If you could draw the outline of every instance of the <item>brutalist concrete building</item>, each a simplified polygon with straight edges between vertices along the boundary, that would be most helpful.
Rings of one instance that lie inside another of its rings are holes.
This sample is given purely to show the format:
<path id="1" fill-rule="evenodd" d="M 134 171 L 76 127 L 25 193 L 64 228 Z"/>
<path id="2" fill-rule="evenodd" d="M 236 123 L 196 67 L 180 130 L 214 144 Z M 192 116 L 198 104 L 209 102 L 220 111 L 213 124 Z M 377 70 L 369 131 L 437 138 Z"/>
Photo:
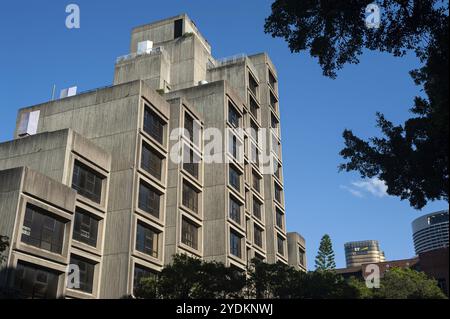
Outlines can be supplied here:
<path id="1" fill-rule="evenodd" d="M 174 254 L 182 253 L 208 260 L 214 260 L 245 270 L 252 257 L 271 263 L 282 262 L 306 270 L 304 239 L 299 234 L 287 236 L 286 229 L 277 70 L 266 53 L 217 60 L 212 55 L 210 45 L 185 14 L 132 29 L 130 53 L 117 59 L 113 86 L 74 95 L 66 93 L 63 98 L 19 110 L 14 140 L 0 145 L 0 234 L 9 236 L 11 243 L 6 252 L 0 275 L 0 287 L 20 290 L 26 297 L 117 298 L 132 294 L 138 279 L 159 272 Z M 78 266 L 80 281 L 75 287 L 71 285 L 67 270 L 73 265 Z"/>

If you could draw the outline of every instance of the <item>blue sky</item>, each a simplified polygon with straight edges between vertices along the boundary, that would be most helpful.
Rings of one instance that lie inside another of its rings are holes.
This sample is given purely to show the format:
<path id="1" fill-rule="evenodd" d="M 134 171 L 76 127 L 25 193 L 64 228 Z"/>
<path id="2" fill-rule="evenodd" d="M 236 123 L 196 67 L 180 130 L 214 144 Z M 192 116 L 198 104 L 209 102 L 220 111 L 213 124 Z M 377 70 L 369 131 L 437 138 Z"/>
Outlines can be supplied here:
<path id="1" fill-rule="evenodd" d="M 264 18 L 270 14 L 270 0 L 237 1 L 127 0 L 103 1 L 83 0 L 73 1 L 81 8 L 81 29 L 75 30 L 65 29 L 65 8 L 71 1 L 17 1 L 2 2 L 0 10 L 0 142 L 12 139 L 17 109 L 50 99 L 53 83 L 60 89 L 76 84 L 81 91 L 112 84 L 115 58 L 129 52 L 130 29 L 136 26 L 185 12 L 195 21 L 200 31 L 212 45 L 214 56 L 219 58 L 240 53 L 252 54 L 263 51 L 268 52 L 278 69 L 282 128 L 285 189 L 288 230 L 300 232 L 307 239 L 308 263 L 312 270 L 321 235 L 329 233 L 333 241 L 338 267 L 345 267 L 343 244 L 348 241 L 370 239 L 378 239 L 388 259 L 408 258 L 414 255 L 411 234 L 411 220 L 423 214 L 448 207 L 446 202 L 432 202 L 421 211 L 416 211 L 397 198 L 384 195 L 377 183 L 363 183 L 356 173 L 338 173 L 337 167 L 342 161 L 338 154 L 343 147 L 342 130 L 350 127 L 359 137 L 369 137 L 378 134 L 375 124 L 375 111 L 381 111 L 391 120 L 398 123 L 406 119 L 414 96 L 421 93 L 408 76 L 408 72 L 419 64 L 413 54 L 401 59 L 385 54 L 365 52 L 359 65 L 351 65 L 340 71 L 335 81 L 324 77 L 316 61 L 305 54 L 291 54 L 283 40 L 271 38 L 263 32 Z"/>

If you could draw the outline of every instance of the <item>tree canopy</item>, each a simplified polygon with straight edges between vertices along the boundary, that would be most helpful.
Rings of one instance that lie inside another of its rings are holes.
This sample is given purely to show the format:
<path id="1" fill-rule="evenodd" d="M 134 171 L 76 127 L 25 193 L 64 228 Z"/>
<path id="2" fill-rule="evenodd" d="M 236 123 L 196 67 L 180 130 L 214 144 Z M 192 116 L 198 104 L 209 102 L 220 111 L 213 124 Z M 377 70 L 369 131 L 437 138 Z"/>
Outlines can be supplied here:
<path id="1" fill-rule="evenodd" d="M 317 256 L 316 255 L 315 264 L 316 270 L 323 271 L 328 270 L 332 270 L 336 268 L 335 259 L 335 255 L 332 246 L 331 237 L 327 234 L 325 234 L 322 238 L 320 244 Z"/>
<path id="2" fill-rule="evenodd" d="M 417 96 L 412 107 L 408 106 L 413 116 L 401 125 L 395 125 L 382 114 L 377 113 L 377 124 L 383 136 L 371 138 L 367 141 L 359 138 L 350 130 L 346 129 L 343 134 L 345 145 L 340 154 L 347 162 L 340 165 L 340 170 L 359 172 L 362 178 L 378 177 L 387 184 L 387 193 L 409 201 L 411 206 L 419 210 L 430 200 L 448 200 L 449 179 L 448 168 L 449 103 L 448 98 L 448 1 L 432 0 L 381 0 L 376 2 L 381 8 L 381 19 L 379 28 L 367 28 L 365 24 L 365 8 L 373 0 L 338 0 L 334 1 L 320 0 L 303 1 L 291 0 L 276 0 L 272 5 L 272 13 L 265 21 L 265 32 L 275 37 L 284 38 L 292 52 L 309 51 L 311 56 L 317 58 L 325 76 L 335 78 L 338 71 L 347 64 L 357 64 L 365 49 L 391 53 L 395 56 L 401 56 L 413 51 L 423 64 L 421 68 L 410 72 L 411 77 L 417 85 L 423 88 L 424 96 Z"/>

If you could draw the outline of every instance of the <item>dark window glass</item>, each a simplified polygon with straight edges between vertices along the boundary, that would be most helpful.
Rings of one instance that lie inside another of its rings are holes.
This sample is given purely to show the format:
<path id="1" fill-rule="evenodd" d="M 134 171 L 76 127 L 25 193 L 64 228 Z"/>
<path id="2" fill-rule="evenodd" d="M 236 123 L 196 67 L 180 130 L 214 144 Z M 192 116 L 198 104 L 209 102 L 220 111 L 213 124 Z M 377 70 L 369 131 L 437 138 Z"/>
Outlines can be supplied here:
<path id="1" fill-rule="evenodd" d="M 274 94 L 271 91 L 270 94 L 270 104 L 274 111 L 277 111 L 278 101 Z"/>
<path id="2" fill-rule="evenodd" d="M 190 222 L 185 218 L 183 218 L 182 221 L 182 237 L 181 239 L 182 243 L 186 245 L 195 249 L 198 249 L 198 226 Z"/>
<path id="3" fill-rule="evenodd" d="M 185 113 L 185 127 L 184 127 L 187 132 L 189 140 L 192 142 L 194 142 L 194 120 L 189 114 Z"/>
<path id="4" fill-rule="evenodd" d="M 229 102 L 228 111 L 228 120 L 234 127 L 238 128 L 240 125 L 239 126 L 240 115 L 231 102 Z"/>
<path id="5" fill-rule="evenodd" d="M 299 261 L 300 265 L 305 266 L 305 251 L 303 249 L 299 248 Z"/>
<path id="6" fill-rule="evenodd" d="M 98 229 L 99 220 L 87 212 L 81 209 L 77 208 L 75 213 L 75 217 L 73 235 L 73 239 L 84 243 L 94 247 L 97 245 Z"/>
<path id="7" fill-rule="evenodd" d="M 158 218 L 159 218 L 160 202 L 160 196 L 162 196 L 158 193 L 148 185 L 141 181 L 139 189 L 139 208 L 144 211 Z"/>
<path id="8" fill-rule="evenodd" d="M 255 118 L 258 118 L 258 109 L 259 107 L 257 103 L 254 98 L 250 96 L 250 111 Z"/>
<path id="9" fill-rule="evenodd" d="M 251 162 L 256 164 L 259 165 L 259 152 L 256 146 L 252 143 L 251 146 Z"/>
<path id="10" fill-rule="evenodd" d="M 276 209 L 276 225 L 282 229 L 283 229 L 283 213 L 278 209 Z"/>
<path id="11" fill-rule="evenodd" d="M 261 211 L 262 211 L 260 202 L 255 198 L 253 200 L 253 215 L 257 218 L 261 220 Z"/>
<path id="12" fill-rule="evenodd" d="M 259 194 L 260 190 L 260 184 L 261 184 L 260 182 L 261 180 L 259 176 L 253 172 L 252 173 L 253 187 Z"/>
<path id="13" fill-rule="evenodd" d="M 165 124 L 159 116 L 147 106 L 145 107 L 144 116 L 144 131 L 151 136 L 158 142 L 163 145 L 164 126 Z"/>
<path id="14" fill-rule="evenodd" d="M 258 140 L 258 135 L 259 129 L 256 123 L 252 121 L 251 122 L 251 135 L 257 142 Z"/>
<path id="15" fill-rule="evenodd" d="M 39 299 L 55 299 L 57 296 L 58 283 L 59 279 L 59 274 L 50 270 L 19 261 L 14 272 L 14 280 L 13 285 L 15 289 L 17 289 L 24 298 Z"/>
<path id="16" fill-rule="evenodd" d="M 97 173 L 86 166 L 75 160 L 73 175 L 72 184 L 72 188 L 76 190 L 79 194 L 97 203 L 101 202 L 102 189 L 102 185 L 103 177 Z"/>
<path id="17" fill-rule="evenodd" d="M 178 19 L 174 21 L 174 39 L 181 37 L 183 34 L 183 19 Z"/>
<path id="18" fill-rule="evenodd" d="M 233 231 L 230 231 L 230 250 L 231 254 L 237 257 L 241 258 L 242 256 L 242 244 L 240 235 Z"/>
<path id="19" fill-rule="evenodd" d="M 275 77 L 271 71 L 269 69 L 269 84 L 274 90 L 276 87 L 276 85 L 277 81 Z"/>
<path id="20" fill-rule="evenodd" d="M 233 157 L 237 160 L 238 158 L 238 146 L 237 137 L 234 135 L 232 135 L 230 140 L 229 151 Z"/>
<path id="21" fill-rule="evenodd" d="M 277 236 L 277 249 L 279 254 L 284 255 L 284 239 L 279 236 Z"/>
<path id="22" fill-rule="evenodd" d="M 274 166 L 274 175 L 279 179 L 281 179 L 281 166 L 275 159 L 273 164 Z"/>
<path id="23" fill-rule="evenodd" d="M 183 165 L 184 170 L 188 172 L 194 177 L 198 179 L 199 175 L 199 158 L 196 157 L 194 151 L 191 149 L 186 147 L 184 150 L 185 154 L 184 156 L 186 157 L 184 162 Z"/>
<path id="24" fill-rule="evenodd" d="M 280 187 L 275 183 L 274 186 L 275 195 L 275 199 L 280 203 L 282 202 L 282 194 L 281 196 L 282 192 L 282 191 Z"/>
<path id="25" fill-rule="evenodd" d="M 133 287 L 134 293 L 136 293 L 136 290 L 140 288 L 141 286 L 141 280 L 145 278 L 156 277 L 156 273 L 151 270 L 139 265 L 135 264 L 134 272 Z"/>
<path id="26" fill-rule="evenodd" d="M 30 204 L 27 204 L 21 238 L 21 241 L 25 243 L 54 253 L 61 254 L 63 246 L 64 238 L 65 224 L 57 219 L 49 215 L 50 213 L 42 209 Z"/>
<path id="27" fill-rule="evenodd" d="M 79 288 L 72 288 L 74 289 L 82 291 L 88 293 L 92 293 L 93 289 L 94 274 L 95 270 L 95 265 L 96 263 L 79 258 L 80 257 L 71 256 L 70 263 L 78 266 L 80 271 L 80 284 Z"/>
<path id="28" fill-rule="evenodd" d="M 230 208 L 229 206 L 230 211 L 229 212 L 230 218 L 240 225 L 241 221 L 241 204 L 236 200 L 232 197 L 230 197 L 230 203 L 229 201 Z"/>
<path id="29" fill-rule="evenodd" d="M 184 206 L 197 213 L 198 213 L 198 193 L 194 188 L 194 187 L 186 182 L 183 182 L 183 195 L 182 202 Z"/>
<path id="30" fill-rule="evenodd" d="M 155 177 L 160 180 L 161 178 L 162 166 L 162 162 L 163 160 L 159 154 L 148 146 L 146 143 L 143 143 L 142 149 L 142 153 L 141 164 L 142 168 Z"/>
<path id="31" fill-rule="evenodd" d="M 259 227 L 255 226 L 254 229 L 254 242 L 257 246 L 262 248 L 263 246 L 263 232 Z"/>
<path id="32" fill-rule="evenodd" d="M 236 169 L 231 166 L 229 166 L 229 175 L 230 185 L 234 187 L 239 193 L 240 191 L 240 174 Z"/>
<path id="33" fill-rule="evenodd" d="M 276 115 L 271 114 L 271 127 L 276 130 L 278 130 L 279 123 L 278 120 L 275 116 Z"/>
<path id="34" fill-rule="evenodd" d="M 136 244 L 136 250 L 143 253 L 158 259 L 158 235 L 156 231 L 149 227 L 141 223 L 137 223 Z"/>
<path id="35" fill-rule="evenodd" d="M 257 96 L 257 92 L 258 84 L 255 78 L 249 73 L 249 85 L 250 91 L 254 94 L 255 98 Z"/>

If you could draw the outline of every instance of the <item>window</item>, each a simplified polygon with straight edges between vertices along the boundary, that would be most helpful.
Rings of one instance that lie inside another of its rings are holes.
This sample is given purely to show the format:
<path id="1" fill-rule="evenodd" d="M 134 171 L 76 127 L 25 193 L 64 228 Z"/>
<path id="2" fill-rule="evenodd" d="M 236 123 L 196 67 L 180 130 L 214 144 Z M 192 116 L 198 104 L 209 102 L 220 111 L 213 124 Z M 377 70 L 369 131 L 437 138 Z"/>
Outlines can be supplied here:
<path id="1" fill-rule="evenodd" d="M 251 135 L 254 139 L 254 140 L 258 142 L 259 129 L 257 125 L 254 121 L 251 121 L 250 126 L 251 124 L 251 130 L 250 128 Z"/>
<path id="2" fill-rule="evenodd" d="M 234 197 L 230 196 L 229 207 L 229 212 L 230 218 L 240 225 L 241 222 L 241 205 Z"/>
<path id="3" fill-rule="evenodd" d="M 183 184 L 183 192 L 182 197 L 183 195 L 182 202 L 183 206 L 184 206 L 197 213 L 198 213 L 198 194 L 197 190 L 195 190 L 193 186 L 188 183 L 184 181 Z"/>
<path id="4" fill-rule="evenodd" d="M 257 97 L 258 82 L 256 80 L 252 75 L 252 74 L 249 73 L 249 88 L 251 92 L 252 92 L 255 97 Z"/>
<path id="5" fill-rule="evenodd" d="M 301 248 L 299 248 L 299 264 L 303 266 L 306 266 L 305 259 L 305 251 Z"/>
<path id="6" fill-rule="evenodd" d="M 182 221 L 182 229 L 181 242 L 186 245 L 197 250 L 198 250 L 198 237 L 199 227 L 185 218 L 183 218 Z"/>
<path id="7" fill-rule="evenodd" d="M 278 236 L 277 237 L 277 249 L 278 253 L 284 256 L 284 239 L 282 237 Z"/>
<path id="8" fill-rule="evenodd" d="M 275 199 L 280 203 L 282 203 L 282 191 L 279 185 L 278 187 L 278 184 L 274 183 L 274 185 Z"/>
<path id="9" fill-rule="evenodd" d="M 275 176 L 279 179 L 281 180 L 281 164 L 280 164 L 274 159 L 273 163 L 274 175 Z"/>
<path id="10" fill-rule="evenodd" d="M 198 179 L 199 177 L 199 163 L 200 159 L 195 155 L 194 150 L 191 149 L 185 146 L 184 151 L 184 156 L 183 169 L 190 173 L 192 176 Z"/>
<path id="11" fill-rule="evenodd" d="M 250 106 L 250 111 L 255 118 L 257 119 L 258 117 L 258 109 L 259 107 L 257 103 L 253 97 L 251 96 L 249 96 Z"/>
<path id="12" fill-rule="evenodd" d="M 153 111 L 149 108 L 151 107 L 146 106 L 145 108 L 144 115 L 144 131 L 156 140 L 158 143 L 163 144 L 164 128 L 165 124 L 161 118 Z"/>
<path id="13" fill-rule="evenodd" d="M 136 239 L 136 250 L 143 253 L 158 259 L 158 234 L 156 231 L 142 223 L 138 222 L 137 226 Z"/>
<path id="14" fill-rule="evenodd" d="M 256 190 L 259 194 L 261 190 L 260 183 L 261 185 L 261 178 L 254 172 L 252 172 L 252 182 L 254 190 Z"/>
<path id="15" fill-rule="evenodd" d="M 231 136 L 229 147 L 229 152 L 236 160 L 238 157 L 238 153 L 237 148 L 238 150 L 237 143 L 237 139 L 235 135 L 231 135 L 230 138 Z"/>
<path id="16" fill-rule="evenodd" d="M 278 101 L 274 94 L 271 91 L 270 94 L 270 106 L 274 109 L 272 110 L 277 111 L 278 107 L 277 108 L 278 104 Z"/>
<path id="17" fill-rule="evenodd" d="M 141 280 L 145 278 L 156 277 L 156 274 L 151 270 L 139 265 L 135 264 L 134 270 L 133 287 L 134 293 L 136 293 L 136 290 L 140 288 L 141 284 Z"/>
<path id="18" fill-rule="evenodd" d="M 14 272 L 14 281 L 13 286 L 25 297 L 33 299 L 55 299 L 57 296 L 58 283 L 59 279 L 59 274 L 50 270 L 19 261 Z"/>
<path id="19" fill-rule="evenodd" d="M 263 230 L 259 227 L 255 225 L 254 228 L 254 241 L 255 245 L 256 245 L 261 248 L 263 247 Z"/>
<path id="20" fill-rule="evenodd" d="M 279 159 L 281 156 L 281 145 L 276 136 L 272 134 L 272 150 L 277 156 Z"/>
<path id="21" fill-rule="evenodd" d="M 183 34 L 183 19 L 178 19 L 174 21 L 174 39 L 176 39 L 182 36 Z"/>
<path id="22" fill-rule="evenodd" d="M 161 195 L 158 193 L 148 185 L 141 180 L 139 187 L 139 199 L 138 208 L 152 215 L 157 218 L 159 218 L 160 204 L 160 199 Z"/>
<path id="23" fill-rule="evenodd" d="M 271 128 L 277 133 L 275 134 L 279 134 L 279 122 L 277 118 L 276 118 L 274 114 L 271 114 Z"/>
<path id="24" fill-rule="evenodd" d="M 234 167 L 230 166 L 229 167 L 229 179 L 230 185 L 234 188 L 239 192 L 240 192 L 240 174 Z"/>
<path id="25" fill-rule="evenodd" d="M 262 212 L 261 206 L 262 206 L 260 202 L 254 197 L 253 200 L 253 215 L 260 220 L 261 220 Z"/>
<path id="26" fill-rule="evenodd" d="M 279 228 L 283 229 L 283 219 L 284 215 L 277 207 L 276 212 L 276 224 Z"/>
<path id="27" fill-rule="evenodd" d="M 242 258 L 242 241 L 241 243 L 242 237 L 234 231 L 230 231 L 230 253 L 235 256 L 241 258 Z"/>
<path id="28" fill-rule="evenodd" d="M 195 122 L 193 118 L 189 114 L 185 112 L 185 114 L 184 127 L 187 132 L 189 140 L 194 143 L 197 144 L 196 142 L 198 138 L 196 135 L 197 135 L 197 132 L 194 131 L 195 126 Z"/>
<path id="29" fill-rule="evenodd" d="M 74 289 L 82 291 L 88 293 L 92 293 L 93 289 L 93 285 L 95 268 L 95 263 L 79 258 L 80 257 L 71 256 L 70 260 L 70 264 L 73 264 L 78 266 L 80 271 L 80 287 L 78 288 L 72 288 Z"/>
<path id="30" fill-rule="evenodd" d="M 236 128 L 240 127 L 239 122 L 241 117 L 239 113 L 236 109 L 231 102 L 229 102 L 228 109 L 228 120 L 230 124 Z"/>
<path id="31" fill-rule="evenodd" d="M 259 155 L 259 151 L 256 146 L 255 144 L 251 143 L 251 162 L 257 164 L 255 165 L 259 165 L 259 160 L 260 156 Z"/>
<path id="32" fill-rule="evenodd" d="M 72 188 L 76 190 L 80 195 L 85 197 L 97 203 L 101 203 L 102 187 L 103 181 L 103 177 L 86 166 L 75 160 L 74 166 L 72 184 Z"/>
<path id="33" fill-rule="evenodd" d="M 98 228 L 99 220 L 87 212 L 79 208 L 76 208 L 75 215 L 73 235 L 73 239 L 82 242 L 91 246 L 95 247 L 97 246 Z"/>
<path id="34" fill-rule="evenodd" d="M 48 212 L 31 204 L 27 204 L 22 231 L 21 241 L 26 244 L 46 250 L 54 253 L 61 254 L 64 240 L 65 224 L 53 217 L 50 217 Z"/>
<path id="35" fill-rule="evenodd" d="M 161 180 L 162 172 L 162 160 L 163 162 L 162 156 L 155 151 L 148 145 L 144 142 L 142 146 L 142 151 L 141 166 L 142 168 L 153 176 L 160 180 Z"/>
<path id="36" fill-rule="evenodd" d="M 276 89 L 276 85 L 277 81 L 275 77 L 271 71 L 270 69 L 269 72 L 269 84 L 274 90 Z"/>

